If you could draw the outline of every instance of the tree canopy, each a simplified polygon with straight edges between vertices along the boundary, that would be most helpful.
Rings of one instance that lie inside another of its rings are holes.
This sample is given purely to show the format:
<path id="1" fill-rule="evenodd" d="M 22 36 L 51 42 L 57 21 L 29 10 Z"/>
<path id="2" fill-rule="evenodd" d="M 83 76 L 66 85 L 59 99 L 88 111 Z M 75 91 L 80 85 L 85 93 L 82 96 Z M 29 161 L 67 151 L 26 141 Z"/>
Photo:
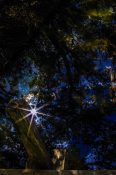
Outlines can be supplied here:
<path id="1" fill-rule="evenodd" d="M 116 162 L 115 143 L 115 124 L 116 111 L 115 107 L 116 99 L 116 60 L 115 39 L 116 17 L 115 11 L 116 5 L 114 0 L 103 0 L 99 1 L 95 0 L 19 0 L 1 0 L 0 5 L 0 95 L 0 167 L 19 167 L 23 168 L 27 166 L 31 168 L 48 169 L 53 167 L 53 149 L 59 149 L 63 155 L 60 161 L 63 162 L 65 158 L 65 169 L 115 169 Z M 3 159 L 1 155 L 5 156 L 6 160 L 9 154 L 16 154 L 19 162 L 8 165 Z M 35 109 L 35 107 L 42 109 L 36 116 L 36 111 L 24 111 L 20 108 L 27 109 Z M 25 112 L 31 112 L 30 115 L 34 116 L 33 122 L 30 117 L 20 119 L 28 114 Z M 28 136 L 28 128 L 30 128 L 30 132 Z M 22 120 L 18 124 L 17 120 Z M 30 127 L 30 121 L 33 126 Z"/>

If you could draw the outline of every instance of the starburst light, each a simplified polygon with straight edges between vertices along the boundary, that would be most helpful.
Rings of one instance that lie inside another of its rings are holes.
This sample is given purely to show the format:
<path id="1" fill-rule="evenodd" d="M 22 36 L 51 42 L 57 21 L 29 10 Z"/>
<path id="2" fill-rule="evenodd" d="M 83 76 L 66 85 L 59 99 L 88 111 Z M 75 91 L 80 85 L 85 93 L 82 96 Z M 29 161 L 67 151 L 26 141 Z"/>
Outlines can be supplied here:
<path id="1" fill-rule="evenodd" d="M 31 104 L 30 109 L 22 108 L 17 108 L 24 111 L 28 113 L 27 114 L 15 122 L 18 123 L 27 118 L 30 118 L 30 121 L 28 131 L 28 136 L 30 132 L 30 131 L 34 118 L 37 118 L 38 116 L 39 115 L 48 117 L 52 117 L 51 116 L 42 112 L 41 113 L 41 109 L 42 109 L 50 104 L 47 104 L 49 103 L 45 104 L 37 108 L 37 107 L 35 104 L 34 106 L 32 105 Z"/>

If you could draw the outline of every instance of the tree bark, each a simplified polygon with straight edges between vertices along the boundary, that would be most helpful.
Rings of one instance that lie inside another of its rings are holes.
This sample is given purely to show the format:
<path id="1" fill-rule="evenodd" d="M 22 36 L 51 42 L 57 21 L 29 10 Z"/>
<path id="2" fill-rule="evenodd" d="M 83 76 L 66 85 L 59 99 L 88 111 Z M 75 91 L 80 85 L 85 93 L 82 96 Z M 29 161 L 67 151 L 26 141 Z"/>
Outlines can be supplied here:
<path id="1" fill-rule="evenodd" d="M 52 161 L 50 159 L 47 151 L 43 142 L 40 137 L 36 126 L 34 122 L 33 123 L 30 131 L 28 136 L 27 132 L 28 134 L 28 130 L 30 122 L 30 121 L 28 117 L 23 120 L 22 121 L 17 123 L 18 120 L 26 115 L 27 113 L 17 108 L 8 108 L 7 111 L 13 122 L 15 126 L 17 132 L 25 148 L 28 155 L 28 159 L 27 163 L 26 168 L 49 169 L 51 169 L 52 165 Z M 23 107 L 26 106 L 24 103 L 22 103 Z M 9 105 L 12 107 L 12 104 Z"/>

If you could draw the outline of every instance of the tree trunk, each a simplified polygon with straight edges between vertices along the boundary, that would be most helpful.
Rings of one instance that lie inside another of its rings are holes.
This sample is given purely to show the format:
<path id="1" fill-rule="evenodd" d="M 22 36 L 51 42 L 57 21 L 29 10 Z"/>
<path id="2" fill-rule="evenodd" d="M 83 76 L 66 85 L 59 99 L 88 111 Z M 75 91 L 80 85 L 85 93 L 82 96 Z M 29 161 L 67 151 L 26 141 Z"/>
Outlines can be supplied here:
<path id="1" fill-rule="evenodd" d="M 28 129 L 29 127 L 30 121 L 28 117 L 17 123 L 15 122 L 17 121 L 21 118 L 25 116 L 24 115 L 28 114 L 27 113 L 17 108 L 8 108 L 7 111 L 12 120 L 15 125 L 15 127 L 20 138 L 25 148 L 28 155 L 28 159 L 26 167 L 27 168 L 51 169 L 52 165 L 52 161 L 50 159 L 44 144 L 41 139 L 38 132 L 36 125 L 35 125 L 33 121 L 33 123 L 30 130 L 29 135 L 26 133 L 28 133 Z M 25 106 L 24 101 L 21 105 L 24 107 Z M 12 107 L 12 104 L 9 105 Z"/>

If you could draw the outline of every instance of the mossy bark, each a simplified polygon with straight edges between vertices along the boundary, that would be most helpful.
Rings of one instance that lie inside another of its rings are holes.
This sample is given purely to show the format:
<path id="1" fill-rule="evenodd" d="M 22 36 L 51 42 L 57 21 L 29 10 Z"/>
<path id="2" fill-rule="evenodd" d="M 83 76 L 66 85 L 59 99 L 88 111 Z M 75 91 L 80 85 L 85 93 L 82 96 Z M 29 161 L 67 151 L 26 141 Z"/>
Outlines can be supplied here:
<path id="1" fill-rule="evenodd" d="M 47 169 L 51 169 L 52 167 L 52 163 L 50 159 L 47 151 L 44 144 L 39 135 L 36 125 L 35 125 L 33 121 L 33 123 L 30 131 L 28 136 L 27 132 L 28 134 L 28 130 L 30 122 L 30 121 L 28 117 L 23 120 L 22 121 L 17 123 L 18 120 L 26 115 L 26 112 L 23 111 L 18 109 L 19 108 L 12 108 L 13 106 L 14 105 L 10 104 L 10 108 L 7 109 L 7 111 L 13 122 L 21 140 L 25 148 L 28 155 L 28 159 L 26 167 L 28 168 Z M 22 105 L 24 108 L 25 104 L 22 102 L 21 106 Z"/>

